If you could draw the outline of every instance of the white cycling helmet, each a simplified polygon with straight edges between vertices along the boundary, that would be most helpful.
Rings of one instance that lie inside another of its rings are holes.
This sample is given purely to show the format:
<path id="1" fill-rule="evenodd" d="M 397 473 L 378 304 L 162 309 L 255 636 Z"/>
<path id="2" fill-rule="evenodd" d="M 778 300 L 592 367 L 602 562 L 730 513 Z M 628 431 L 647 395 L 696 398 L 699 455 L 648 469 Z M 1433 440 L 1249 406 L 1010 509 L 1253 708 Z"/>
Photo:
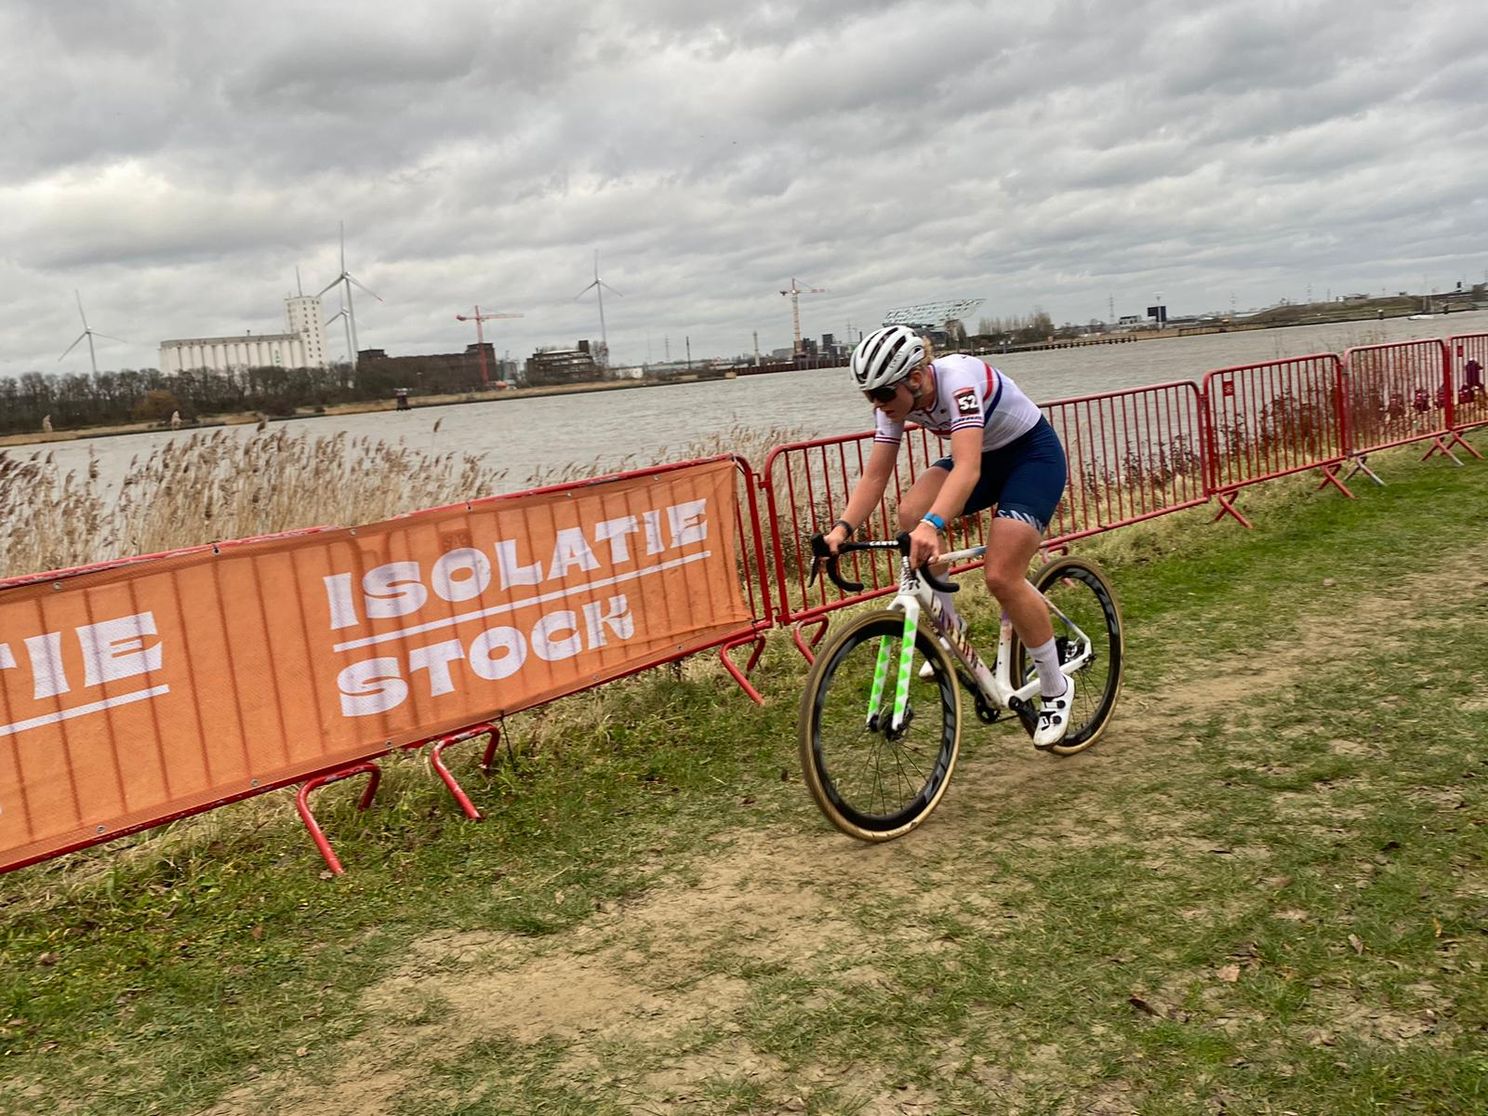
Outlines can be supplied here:
<path id="1" fill-rule="evenodd" d="M 926 357 L 926 349 L 920 336 L 907 326 L 894 325 L 880 328 L 865 336 L 854 350 L 850 364 L 855 386 L 863 392 L 895 384 L 907 377 Z"/>

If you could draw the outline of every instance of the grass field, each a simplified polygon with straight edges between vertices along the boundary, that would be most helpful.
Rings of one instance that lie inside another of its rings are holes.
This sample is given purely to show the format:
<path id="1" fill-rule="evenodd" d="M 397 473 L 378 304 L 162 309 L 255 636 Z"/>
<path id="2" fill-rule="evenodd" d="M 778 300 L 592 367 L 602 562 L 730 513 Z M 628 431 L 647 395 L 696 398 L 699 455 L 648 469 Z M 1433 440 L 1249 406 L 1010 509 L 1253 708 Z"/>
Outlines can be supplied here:
<path id="1" fill-rule="evenodd" d="M 795 709 L 805 666 L 785 637 L 774 638 L 756 679 L 770 702 L 754 708 L 711 660 L 656 672 L 509 722 L 509 747 L 488 777 L 475 770 L 476 747 L 451 758 L 488 820 L 469 824 L 415 757 L 392 760 L 375 809 L 356 813 L 356 783 L 322 792 L 320 813 L 350 873 L 330 880 L 282 792 L 0 879 L 0 1113 L 38 1113 L 1000 1113 L 1482 1113 L 1488 1106 L 1488 694 L 1488 467 L 1398 453 L 1370 459 L 1389 486 L 1356 485 L 1357 501 L 1285 481 L 1241 498 L 1255 532 L 1191 512 L 1083 545 L 1112 572 L 1127 620 L 1127 685 L 1111 729 L 1093 751 L 1065 759 L 1035 753 L 1016 729 L 970 728 L 952 787 L 934 818 L 906 840 L 865 847 L 832 831 L 810 805 L 794 760 Z M 964 609 L 984 636 L 995 617 L 974 599 Z"/>

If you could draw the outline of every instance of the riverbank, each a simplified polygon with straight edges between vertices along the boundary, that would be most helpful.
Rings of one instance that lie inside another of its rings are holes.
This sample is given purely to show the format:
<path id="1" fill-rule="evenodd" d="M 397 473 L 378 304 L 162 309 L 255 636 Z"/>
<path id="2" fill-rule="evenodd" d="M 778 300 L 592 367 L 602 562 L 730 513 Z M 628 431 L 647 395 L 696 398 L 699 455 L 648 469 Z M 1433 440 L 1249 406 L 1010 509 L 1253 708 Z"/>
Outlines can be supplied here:
<path id="1" fill-rule="evenodd" d="M 1291 320 L 1218 322 L 1184 325 L 1172 323 L 1163 331 L 1147 330 L 1122 335 L 1139 341 L 1181 339 L 1194 345 L 1138 346 L 1106 343 L 1099 351 L 1100 376 L 1092 379 L 1087 370 L 1092 366 L 1083 353 L 1060 378 L 1055 349 L 1083 348 L 1098 339 L 1049 342 L 1000 348 L 972 348 L 1022 380 L 1025 371 L 1043 399 L 1150 383 L 1156 380 L 1197 378 L 1206 370 L 1311 351 L 1341 351 L 1350 345 L 1428 338 L 1486 330 L 1485 315 L 1459 308 L 1418 323 L 1410 321 L 1417 306 L 1406 299 L 1381 317 L 1377 306 L 1361 305 L 1320 318 L 1310 306 L 1277 308 L 1294 313 Z M 763 383 L 773 378 L 767 373 L 792 370 L 788 364 L 757 368 L 701 368 L 672 375 L 479 392 L 409 397 L 408 410 L 463 404 L 616 391 L 633 388 L 696 384 L 731 378 Z M 398 411 L 395 400 L 388 398 L 335 404 L 323 408 L 301 407 L 291 416 L 266 416 L 257 412 L 205 415 L 185 429 L 196 430 L 308 418 L 338 417 L 352 421 L 356 416 Z M 125 434 L 170 434 L 168 424 L 130 423 L 52 431 L 0 435 L 0 449 L 102 439 Z M 767 416 L 772 423 L 794 424 L 802 403 L 796 397 Z M 1345 329 L 1321 334 L 1308 326 L 1337 325 Z M 1039 360 L 1037 368 L 1023 365 L 1010 353 Z M 1227 335 L 1234 343 L 1205 344 L 1206 337 L 1224 341 Z M 466 431 L 474 444 L 483 440 L 479 432 Z M 1112 370 L 1126 367 L 1130 373 L 1112 376 Z M 1245 340 L 1270 337 L 1272 343 Z M 447 433 L 455 419 L 443 422 Z M 745 393 L 751 400 L 761 393 Z"/>
<path id="2" fill-rule="evenodd" d="M 395 398 L 349 402 L 318 407 L 300 407 L 293 414 L 273 416 L 254 411 L 208 415 L 177 428 L 158 422 L 105 425 L 73 429 L 0 435 L 0 450 L 10 446 L 28 446 L 132 434 L 157 433 L 173 429 L 200 430 L 260 423 L 275 423 L 288 421 L 521 399 L 666 386 L 716 379 L 734 379 L 732 368 L 727 375 L 704 371 L 656 377 L 513 388 L 467 393 L 409 396 L 401 407 Z"/>

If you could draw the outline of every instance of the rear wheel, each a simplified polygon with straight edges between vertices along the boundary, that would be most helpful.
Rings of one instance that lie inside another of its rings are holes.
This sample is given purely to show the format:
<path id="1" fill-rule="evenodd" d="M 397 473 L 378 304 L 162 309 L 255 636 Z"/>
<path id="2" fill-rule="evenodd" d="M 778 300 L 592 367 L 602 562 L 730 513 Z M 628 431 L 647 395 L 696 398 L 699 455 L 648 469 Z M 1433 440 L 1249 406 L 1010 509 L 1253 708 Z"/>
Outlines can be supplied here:
<path id="1" fill-rule="evenodd" d="M 933 811 L 948 786 L 959 748 L 959 693 L 953 667 L 940 643 L 922 628 L 914 632 L 912 656 L 904 660 L 905 616 L 898 611 L 878 611 L 861 616 L 837 632 L 821 650 L 808 676 L 798 720 L 800 761 L 808 790 L 830 822 L 845 833 L 864 841 L 885 841 L 911 831 Z M 894 728 L 895 695 L 902 671 L 908 675 L 908 700 L 901 726 Z M 932 665 L 931 678 L 919 678 L 919 667 L 927 661 Z"/>
<path id="2" fill-rule="evenodd" d="M 1084 559 L 1065 556 L 1050 562 L 1034 574 L 1033 584 L 1059 611 L 1050 614 L 1061 663 L 1070 662 L 1081 654 L 1082 645 L 1076 628 L 1090 640 L 1092 654 L 1087 662 L 1075 672 L 1076 694 L 1068 732 L 1061 742 L 1048 750 L 1059 755 L 1075 754 L 1095 744 L 1112 715 L 1121 686 L 1124 648 L 1119 607 L 1111 586 L 1099 568 Z M 1012 662 L 1013 679 L 1032 679 L 1035 665 L 1022 642 L 1015 639 Z"/>

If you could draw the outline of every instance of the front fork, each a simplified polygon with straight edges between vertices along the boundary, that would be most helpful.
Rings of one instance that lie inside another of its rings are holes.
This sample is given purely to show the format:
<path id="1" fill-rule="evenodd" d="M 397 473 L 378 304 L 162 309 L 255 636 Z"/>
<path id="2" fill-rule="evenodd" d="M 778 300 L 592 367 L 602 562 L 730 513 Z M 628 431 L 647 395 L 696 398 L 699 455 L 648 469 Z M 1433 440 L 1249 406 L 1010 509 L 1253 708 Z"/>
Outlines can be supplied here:
<path id="1" fill-rule="evenodd" d="M 886 636 L 880 640 L 872 688 L 869 699 L 866 723 L 871 732 L 883 730 L 890 739 L 897 739 L 902 735 L 909 719 L 909 688 L 912 676 L 914 650 L 918 624 L 919 604 L 917 600 L 909 600 L 904 606 L 904 631 L 899 643 L 899 659 L 890 717 L 886 731 L 883 725 L 883 705 L 888 670 L 893 656 L 892 639 Z"/>

